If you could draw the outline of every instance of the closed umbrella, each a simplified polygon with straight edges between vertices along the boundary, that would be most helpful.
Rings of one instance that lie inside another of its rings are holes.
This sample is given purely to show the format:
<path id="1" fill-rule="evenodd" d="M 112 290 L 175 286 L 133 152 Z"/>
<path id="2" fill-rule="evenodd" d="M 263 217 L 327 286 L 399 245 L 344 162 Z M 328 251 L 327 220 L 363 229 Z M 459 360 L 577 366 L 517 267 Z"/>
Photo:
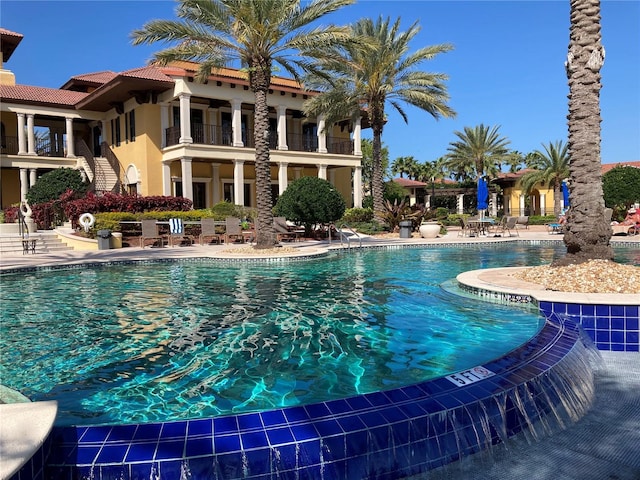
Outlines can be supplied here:
<path id="1" fill-rule="evenodd" d="M 563 197 L 564 209 L 566 209 L 570 206 L 568 185 L 566 181 L 562 181 L 562 193 Z"/>
<path id="2" fill-rule="evenodd" d="M 485 211 L 488 207 L 488 188 L 486 180 L 481 176 L 478 181 L 477 188 L 477 211 Z"/>

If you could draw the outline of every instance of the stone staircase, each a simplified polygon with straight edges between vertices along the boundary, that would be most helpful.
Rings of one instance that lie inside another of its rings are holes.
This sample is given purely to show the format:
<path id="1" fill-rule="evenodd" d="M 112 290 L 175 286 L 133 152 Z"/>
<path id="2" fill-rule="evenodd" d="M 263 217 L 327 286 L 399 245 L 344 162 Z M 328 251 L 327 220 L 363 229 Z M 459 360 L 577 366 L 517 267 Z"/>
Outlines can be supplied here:
<path id="1" fill-rule="evenodd" d="M 23 245 L 21 235 L 4 234 L 0 235 L 0 257 L 7 255 L 14 255 L 46 253 L 52 253 L 70 251 L 74 250 L 62 242 L 54 232 L 50 231 L 43 231 L 29 234 L 28 239 L 35 240 L 35 247 L 34 252 L 23 252 Z"/>

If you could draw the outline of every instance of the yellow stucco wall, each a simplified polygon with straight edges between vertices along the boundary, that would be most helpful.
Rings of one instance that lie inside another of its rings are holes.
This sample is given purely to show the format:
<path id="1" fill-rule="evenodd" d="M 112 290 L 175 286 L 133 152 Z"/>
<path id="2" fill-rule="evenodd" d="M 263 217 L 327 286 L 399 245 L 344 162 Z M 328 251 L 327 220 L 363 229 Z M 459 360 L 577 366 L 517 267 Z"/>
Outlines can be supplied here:
<path id="1" fill-rule="evenodd" d="M 554 194 L 553 190 L 541 185 L 536 185 L 531 194 L 528 204 L 525 202 L 525 208 L 529 209 L 530 215 L 541 215 L 543 210 L 541 207 L 540 196 L 544 194 L 544 211 L 546 215 L 553 215 L 554 209 Z M 523 215 L 526 213 L 520 211 L 520 196 L 524 193 L 518 181 L 514 187 L 505 188 L 503 194 L 504 204 L 510 206 L 510 215 Z"/>
<path id="2" fill-rule="evenodd" d="M 20 201 L 20 191 L 19 170 L 17 169 L 2 168 L 0 172 L 1 192 L 1 208 L 6 208 L 14 204 L 18 204 Z"/>

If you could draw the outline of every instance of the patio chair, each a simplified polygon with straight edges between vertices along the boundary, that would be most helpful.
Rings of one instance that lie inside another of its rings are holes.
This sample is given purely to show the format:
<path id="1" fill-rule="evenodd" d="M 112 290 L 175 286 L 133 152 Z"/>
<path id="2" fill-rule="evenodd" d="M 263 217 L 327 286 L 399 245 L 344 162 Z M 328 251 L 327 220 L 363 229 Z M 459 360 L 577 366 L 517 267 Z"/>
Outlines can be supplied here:
<path id="1" fill-rule="evenodd" d="M 512 236 L 511 232 L 514 231 L 517 237 L 519 234 L 516 226 L 517 224 L 518 217 L 503 217 L 499 225 L 495 228 L 494 233 L 496 235 L 502 235 L 508 233 L 509 237 Z"/>
<path id="2" fill-rule="evenodd" d="M 152 247 L 155 246 L 163 247 L 164 245 L 165 237 L 159 234 L 157 228 L 156 220 L 152 219 L 143 219 L 141 222 L 141 226 L 140 247 L 144 248 L 147 240 L 153 240 Z"/>
<path id="3" fill-rule="evenodd" d="M 286 222 L 286 217 L 274 217 L 274 227 L 276 231 L 276 238 L 278 242 L 283 241 L 295 241 L 299 239 L 299 233 L 294 230 L 290 229 Z"/>
<path id="4" fill-rule="evenodd" d="M 222 240 L 222 236 L 216 232 L 215 227 L 215 220 L 212 218 L 202 218 L 201 221 L 201 232 L 199 236 L 199 241 L 200 245 L 204 245 L 204 239 L 210 239 L 208 244 L 214 244 L 212 243 L 220 244 Z"/>
<path id="5" fill-rule="evenodd" d="M 242 243 L 244 243 L 244 238 L 239 218 L 235 217 L 226 217 L 225 222 L 225 230 L 224 241 L 228 244 L 233 237 L 234 241 L 238 240 Z"/>
<path id="6" fill-rule="evenodd" d="M 468 222 L 466 217 L 460 217 L 459 219 L 460 227 L 460 231 L 458 232 L 458 236 L 460 236 L 464 237 L 465 236 L 470 237 L 473 235 L 471 234 L 476 234 L 476 229 Z"/>
<path id="7" fill-rule="evenodd" d="M 171 247 L 178 245 L 184 246 L 187 242 L 190 247 L 194 242 L 193 236 L 185 233 L 184 224 L 182 219 L 177 218 L 173 218 L 169 220 L 170 233 L 169 234 L 169 243 Z"/>

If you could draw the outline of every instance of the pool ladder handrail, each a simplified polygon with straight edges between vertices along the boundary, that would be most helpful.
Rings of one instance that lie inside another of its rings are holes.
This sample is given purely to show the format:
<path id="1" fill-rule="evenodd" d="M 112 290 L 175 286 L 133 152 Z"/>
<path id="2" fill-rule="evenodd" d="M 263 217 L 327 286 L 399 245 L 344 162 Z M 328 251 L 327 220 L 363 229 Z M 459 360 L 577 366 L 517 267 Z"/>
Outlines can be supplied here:
<path id="1" fill-rule="evenodd" d="M 342 247 L 344 245 L 343 238 L 346 239 L 348 249 L 351 249 L 351 237 L 345 234 L 343 230 L 346 228 L 356 237 L 358 238 L 359 242 L 359 247 L 362 248 L 362 237 L 351 227 L 347 223 L 342 223 L 339 228 L 334 226 L 336 225 L 332 225 L 336 230 L 340 238 L 340 242 Z M 329 230 L 329 237 L 330 235 L 330 229 Z"/>

